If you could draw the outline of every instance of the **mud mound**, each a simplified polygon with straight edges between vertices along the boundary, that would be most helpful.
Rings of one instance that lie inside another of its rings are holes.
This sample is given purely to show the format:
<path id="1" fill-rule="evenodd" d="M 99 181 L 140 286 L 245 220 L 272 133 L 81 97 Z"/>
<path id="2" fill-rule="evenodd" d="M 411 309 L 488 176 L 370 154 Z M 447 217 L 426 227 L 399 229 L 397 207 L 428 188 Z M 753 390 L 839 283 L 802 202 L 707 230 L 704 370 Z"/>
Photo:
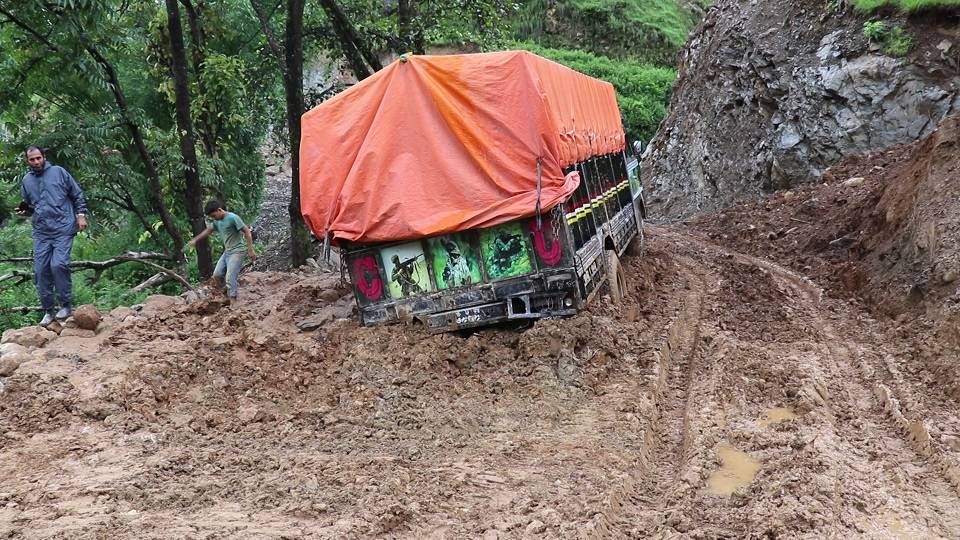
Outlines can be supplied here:
<path id="1" fill-rule="evenodd" d="M 664 256 L 626 262 L 635 274 L 628 307 L 595 302 L 590 310 L 573 319 L 537 322 L 527 329 L 493 328 L 467 334 L 430 335 L 417 326 L 361 328 L 341 305 L 351 299 L 336 274 L 251 273 L 243 276 L 238 304 L 204 292 L 196 302 L 157 298 L 163 309 L 133 310 L 91 345 L 72 354 L 57 348 L 58 340 L 30 352 L 31 358 L 1 382 L 0 425 L 7 457 L 30 455 L 29 459 L 3 459 L 0 474 L 10 533 L 32 535 L 100 536 L 193 535 L 200 531 L 244 530 L 247 537 L 319 535 L 332 538 L 382 535 L 398 531 L 417 536 L 429 535 L 438 523 L 461 536 L 477 532 L 460 521 L 487 528 L 575 529 L 590 501 L 573 498 L 559 505 L 537 503 L 559 487 L 603 492 L 610 458 L 593 459 L 599 447 L 593 432 L 585 431 L 571 442 L 565 425 L 573 415 L 641 369 L 647 333 L 662 315 L 669 286 L 654 287 L 655 279 L 670 281 L 676 269 Z M 603 444 L 631 445 L 635 435 L 611 422 Z M 55 520 L 75 505 L 89 516 L 64 525 Z M 73 462 L 89 464 L 58 483 L 53 479 Z M 549 457 L 548 448 L 575 444 L 564 453 L 569 464 Z M 462 506 L 472 510 L 452 521 L 449 513 Z M 489 491 L 510 485 L 500 498 L 490 498 Z M 526 479 L 525 486 L 512 484 L 513 474 Z M 534 463 L 546 459 L 554 465 L 543 470 Z M 37 480 L 56 487 L 35 491 Z M 468 486 L 488 494 L 474 496 Z"/>
<path id="2" fill-rule="evenodd" d="M 698 229 L 703 230 L 713 239 L 742 250 L 791 262 L 792 266 L 817 279 L 835 293 L 858 296 L 882 312 L 893 316 L 922 307 L 941 304 L 956 294 L 960 272 L 960 187 L 957 172 L 960 167 L 960 116 L 952 116 L 925 140 L 879 153 L 852 157 L 826 171 L 822 185 L 775 194 L 764 200 L 699 217 L 691 223 Z"/>
<path id="3" fill-rule="evenodd" d="M 940 382 L 929 384 L 926 391 L 960 398 L 960 369 L 955 360 L 960 351 L 960 278 L 960 132 L 960 115 L 945 120 L 930 136 L 914 144 L 896 147 L 880 153 L 852 157 L 825 172 L 822 185 L 777 193 L 767 199 L 698 217 L 689 224 L 719 243 L 760 257 L 777 259 L 820 284 L 834 297 L 858 300 L 896 332 L 900 355 L 911 360 L 908 369 Z M 746 301 L 751 298 L 749 291 L 741 291 Z M 741 323 L 750 319 L 740 316 Z"/>
<path id="4" fill-rule="evenodd" d="M 97 337 L 61 336 L 0 351 L 0 356 L 17 355 L 0 383 L 0 536 L 92 538 L 196 537 L 279 538 L 577 538 L 761 536 L 881 537 L 898 528 L 921 537 L 956 537 L 960 528 L 953 509 L 960 505 L 960 421 L 941 381 L 909 356 L 926 341 L 882 336 L 875 320 L 821 294 L 810 281 L 771 262 L 716 245 L 679 228 L 651 228 L 647 253 L 623 260 L 630 291 L 621 305 L 600 297 L 576 317 L 460 334 L 431 335 L 416 325 L 359 328 L 337 275 L 318 273 L 251 273 L 242 277 L 240 302 L 228 304 L 202 290 L 198 299 L 155 297 L 143 306 L 109 315 Z M 728 481 L 728 470 L 743 465 L 743 474 Z"/>

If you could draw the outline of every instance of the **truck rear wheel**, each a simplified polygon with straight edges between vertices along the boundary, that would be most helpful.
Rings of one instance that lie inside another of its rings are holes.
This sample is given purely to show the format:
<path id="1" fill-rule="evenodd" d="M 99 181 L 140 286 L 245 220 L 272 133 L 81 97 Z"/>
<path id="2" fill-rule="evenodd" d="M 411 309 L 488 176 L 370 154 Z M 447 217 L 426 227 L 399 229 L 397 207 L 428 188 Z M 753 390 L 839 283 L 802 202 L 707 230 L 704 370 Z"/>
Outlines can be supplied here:
<path id="1" fill-rule="evenodd" d="M 607 272 L 607 280 L 610 292 L 611 300 L 615 303 L 621 303 L 627 294 L 627 284 L 626 277 L 617 254 L 615 250 L 606 250 Z"/>

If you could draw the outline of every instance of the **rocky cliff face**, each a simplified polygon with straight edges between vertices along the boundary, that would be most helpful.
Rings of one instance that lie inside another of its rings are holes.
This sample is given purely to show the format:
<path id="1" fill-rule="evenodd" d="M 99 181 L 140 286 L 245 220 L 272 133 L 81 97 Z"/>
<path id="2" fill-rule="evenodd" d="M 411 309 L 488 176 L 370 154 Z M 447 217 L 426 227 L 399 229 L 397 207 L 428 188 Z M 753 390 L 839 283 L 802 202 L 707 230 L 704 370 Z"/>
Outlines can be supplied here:
<path id="1" fill-rule="evenodd" d="M 932 131 L 949 113 L 960 110 L 960 19 L 957 12 L 933 12 L 914 16 L 883 14 L 872 18 L 883 20 L 889 28 L 900 26 L 914 38 L 914 46 L 904 58 L 892 57 L 865 37 L 862 26 L 871 17 L 821 0 L 719 0 L 694 32 L 680 59 L 680 70 L 669 113 L 647 153 L 643 171 L 653 208 L 666 217 L 682 217 L 776 190 L 818 180 L 823 170 L 843 157 L 917 140 Z"/>

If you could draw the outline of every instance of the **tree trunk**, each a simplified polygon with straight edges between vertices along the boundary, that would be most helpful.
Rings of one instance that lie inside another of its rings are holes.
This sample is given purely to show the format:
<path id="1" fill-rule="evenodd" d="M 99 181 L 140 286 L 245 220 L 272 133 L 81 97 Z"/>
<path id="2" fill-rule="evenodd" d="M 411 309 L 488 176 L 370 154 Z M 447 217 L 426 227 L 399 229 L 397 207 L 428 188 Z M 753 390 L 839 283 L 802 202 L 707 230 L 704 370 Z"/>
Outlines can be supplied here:
<path id="1" fill-rule="evenodd" d="M 177 259 L 178 263 L 183 263 L 183 252 L 184 241 L 168 208 L 163 200 L 162 191 L 162 184 L 151 155 L 148 150 L 139 127 L 133 120 L 114 67 L 96 48 L 89 44 L 85 44 L 85 50 L 91 55 L 104 71 L 110 88 L 122 118 L 123 123 L 130 133 L 138 154 L 141 159 L 150 187 L 148 196 L 152 205 L 160 216 L 164 229 L 170 237 L 174 245 L 173 254 Z"/>
<path id="2" fill-rule="evenodd" d="M 288 209 L 290 219 L 291 263 L 294 268 L 305 264 L 311 250 L 310 239 L 302 217 L 300 205 L 300 194 L 299 159 L 301 128 L 301 117 L 304 111 L 303 88 L 303 25 L 304 0 L 287 0 L 287 16 L 285 50 L 286 67 L 284 81 L 286 100 L 286 107 L 292 168 L 291 187 L 291 196 Z"/>
<path id="3" fill-rule="evenodd" d="M 166 0 L 167 14 L 171 45 L 172 61 L 172 69 L 174 78 L 176 119 L 179 137 L 185 183 L 183 193 L 184 204 L 194 236 L 207 229 L 203 211 L 203 190 L 200 180 L 195 137 L 191 114 L 191 98 L 187 75 L 187 64 L 179 8 L 177 0 Z M 201 279 L 205 279 L 212 275 L 213 269 L 209 244 L 205 239 L 197 244 L 197 253 L 198 269 Z"/>
<path id="4" fill-rule="evenodd" d="M 263 7 L 261 0 L 251 0 L 251 5 L 259 21 L 266 40 L 271 52 L 279 67 L 281 73 L 285 73 L 285 56 L 282 49 L 273 32 L 269 22 L 270 18 L 267 14 Z"/>
<path id="5" fill-rule="evenodd" d="M 321 0 L 321 4 L 342 46 L 343 51 L 359 81 L 371 75 L 371 70 L 364 65 L 364 61 L 371 67 L 373 72 L 380 71 L 383 67 L 379 59 L 360 37 L 355 28 L 335 0 Z"/>
<path id="6" fill-rule="evenodd" d="M 205 95 L 207 90 L 202 76 L 205 59 L 204 45 L 205 41 L 205 36 L 199 20 L 199 15 L 195 6 L 188 0 L 180 0 L 186 11 L 187 19 L 191 37 L 192 46 L 191 51 L 193 72 L 197 82 L 198 95 Z M 217 141 L 217 132 L 216 123 L 209 118 L 200 118 L 196 131 L 199 135 L 204 149 L 207 155 L 215 158 L 218 150 Z M 212 115 L 200 115 L 204 116 L 214 116 Z M 205 124 L 210 127 L 205 128 Z"/>
<path id="7" fill-rule="evenodd" d="M 412 45 L 411 27 L 412 9 L 411 0 L 398 0 L 398 10 L 397 8 L 399 42 L 402 50 L 394 51 L 398 54 L 403 54 L 408 52 L 412 52 L 411 43 Z"/>

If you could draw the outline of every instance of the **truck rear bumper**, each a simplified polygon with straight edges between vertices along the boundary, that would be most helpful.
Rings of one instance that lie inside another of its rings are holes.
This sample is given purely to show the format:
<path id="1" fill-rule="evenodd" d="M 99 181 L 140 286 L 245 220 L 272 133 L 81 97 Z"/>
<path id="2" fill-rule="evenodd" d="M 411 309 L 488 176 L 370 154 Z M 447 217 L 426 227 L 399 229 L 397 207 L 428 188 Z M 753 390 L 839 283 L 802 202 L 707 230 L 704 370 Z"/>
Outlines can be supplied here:
<path id="1" fill-rule="evenodd" d="M 425 317 L 428 329 L 433 332 L 441 332 L 482 326 L 512 320 L 565 317 L 578 313 L 566 292 L 557 293 L 525 294 L 490 303 L 429 314 Z M 565 305 L 565 301 L 571 304 Z"/>

